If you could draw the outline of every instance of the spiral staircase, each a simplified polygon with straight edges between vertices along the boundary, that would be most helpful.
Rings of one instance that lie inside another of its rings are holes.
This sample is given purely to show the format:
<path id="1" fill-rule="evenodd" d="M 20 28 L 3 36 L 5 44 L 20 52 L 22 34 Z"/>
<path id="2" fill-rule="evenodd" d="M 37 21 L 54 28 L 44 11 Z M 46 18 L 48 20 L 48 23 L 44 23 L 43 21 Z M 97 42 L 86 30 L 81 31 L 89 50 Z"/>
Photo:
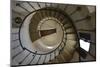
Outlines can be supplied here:
<path id="1" fill-rule="evenodd" d="M 32 65 L 45 64 L 63 63 L 88 61 L 95 61 L 96 59 L 96 46 L 95 35 L 96 31 L 95 24 L 95 10 L 94 12 L 90 12 L 87 6 L 83 5 L 74 5 L 64 4 L 46 3 L 35 2 L 17 1 L 12 1 L 12 8 L 11 10 L 12 14 L 11 33 L 11 65 L 14 66 Z M 85 51 L 84 49 L 80 47 L 80 39 L 90 43 L 90 47 L 89 51 Z M 88 33 L 89 35 L 85 34 Z M 88 36 L 91 35 L 90 37 Z"/>

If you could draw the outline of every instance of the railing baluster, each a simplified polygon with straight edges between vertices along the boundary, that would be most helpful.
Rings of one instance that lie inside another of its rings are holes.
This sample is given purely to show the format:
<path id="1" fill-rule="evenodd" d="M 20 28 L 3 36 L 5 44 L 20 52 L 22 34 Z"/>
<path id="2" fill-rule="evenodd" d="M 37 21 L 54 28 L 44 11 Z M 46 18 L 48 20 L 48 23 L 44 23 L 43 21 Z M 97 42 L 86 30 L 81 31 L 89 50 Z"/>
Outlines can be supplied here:
<path id="1" fill-rule="evenodd" d="M 65 45 L 64 41 L 62 42 L 63 44 L 61 46 L 60 52 L 64 51 L 63 50 Z"/>
<path id="2" fill-rule="evenodd" d="M 43 63 L 45 63 L 46 57 L 48 55 L 45 55 L 45 57 L 43 61 Z"/>
<path id="3" fill-rule="evenodd" d="M 30 2 L 26 2 L 35 10 L 36 10 L 35 7 L 30 4 Z"/>
<path id="4" fill-rule="evenodd" d="M 67 37 L 64 37 L 65 40 L 67 40 Z"/>
<path id="5" fill-rule="evenodd" d="M 66 11 L 66 9 L 69 7 L 66 5 L 63 10 Z"/>
<path id="6" fill-rule="evenodd" d="M 48 17 L 48 11 L 46 11 L 44 12 L 46 17 Z"/>
<path id="7" fill-rule="evenodd" d="M 39 13 L 38 11 L 39 19 L 41 20 L 43 18 L 40 11 Z"/>
<path id="8" fill-rule="evenodd" d="M 75 22 L 78 22 L 86 20 L 90 20 L 91 18 L 91 16 L 87 16 L 81 19 L 76 20 Z"/>
<path id="9" fill-rule="evenodd" d="M 36 51 L 34 55 L 33 56 L 33 57 L 29 63 L 27 64 L 30 65 L 31 63 L 34 59 L 36 55 L 37 51 Z"/>
<path id="10" fill-rule="evenodd" d="M 58 20 L 59 18 L 59 13 L 58 12 L 54 12 L 57 14 L 55 16 Z"/>
<path id="11" fill-rule="evenodd" d="M 63 40 L 63 42 L 64 44 L 62 50 L 63 50 L 66 44 Z"/>
<path id="12" fill-rule="evenodd" d="M 47 17 L 50 17 L 50 11 L 46 11 L 47 13 Z"/>
<path id="13" fill-rule="evenodd" d="M 50 13 L 51 11 L 51 17 L 54 17 L 53 13 L 54 15 L 54 13 L 51 9 Z"/>
<path id="14" fill-rule="evenodd" d="M 54 52 L 55 58 L 56 62 L 57 60 L 56 51 Z M 58 48 L 58 50 L 59 50 L 59 49 Z M 59 53 L 58 52 L 58 54 L 59 54 Z"/>
<path id="15" fill-rule="evenodd" d="M 56 8 L 59 8 L 60 5 L 58 3 Z"/>
<path id="16" fill-rule="evenodd" d="M 50 61 L 51 59 L 51 52 L 50 54 Z"/>
<path id="17" fill-rule="evenodd" d="M 40 56 L 36 64 L 38 64 L 38 63 L 41 58 L 41 54 Z"/>
<path id="18" fill-rule="evenodd" d="M 25 49 L 21 51 L 12 57 L 12 59 L 13 59 L 23 52 L 24 50 L 25 52 Z"/>
<path id="19" fill-rule="evenodd" d="M 58 13 L 56 13 L 58 19 L 61 21 L 61 19 L 62 15 Z"/>
<path id="20" fill-rule="evenodd" d="M 25 59 L 23 59 L 18 63 L 21 64 L 25 61 L 24 60 L 32 53 L 29 53 L 26 57 L 23 58 Z"/>
<path id="21" fill-rule="evenodd" d="M 61 48 L 60 53 L 62 51 L 63 47 L 63 45 L 61 45 Z M 63 42 L 62 41 L 62 43 L 63 43 Z"/>
<path id="22" fill-rule="evenodd" d="M 43 9 L 41 12 L 42 19 L 44 16 L 45 18 L 45 14 L 43 13 L 45 13 Z"/>
<path id="23" fill-rule="evenodd" d="M 56 56 L 56 52 L 55 54 L 56 50 L 55 49 L 54 54 L 54 59 Z"/>
<path id="24" fill-rule="evenodd" d="M 58 12 L 54 12 L 54 15 L 52 16 L 56 17 L 57 13 Z"/>
<path id="25" fill-rule="evenodd" d="M 60 54 L 61 49 L 61 45 L 58 50 L 60 52 L 57 54 Z"/>
<path id="26" fill-rule="evenodd" d="M 50 3 L 50 7 L 52 7 L 52 3 Z"/>
<path id="27" fill-rule="evenodd" d="M 49 14 L 52 18 L 52 11 L 53 10 L 49 11 Z"/>
<path id="28" fill-rule="evenodd" d="M 38 19 L 41 20 L 41 17 L 40 12 L 36 12 L 38 13 Z"/>
<path id="29" fill-rule="evenodd" d="M 12 14 L 14 12 L 15 13 L 22 16 L 26 16 L 25 15 L 12 9 Z"/>
<path id="30" fill-rule="evenodd" d="M 47 3 L 45 3 L 45 7 L 47 7 Z"/>
<path id="31" fill-rule="evenodd" d="M 42 14 L 43 12 L 42 16 L 43 14 L 43 17 L 48 17 L 48 13 L 47 15 L 48 11 L 47 10 L 43 10 Z"/>
<path id="32" fill-rule="evenodd" d="M 29 11 L 18 3 L 15 5 L 18 6 L 23 9 L 29 13 L 31 12 Z"/>
<path id="33" fill-rule="evenodd" d="M 41 7 L 38 1 L 37 4 L 41 10 Z"/>
<path id="34" fill-rule="evenodd" d="M 50 11 L 47 11 L 47 16 L 50 17 L 51 17 Z"/>

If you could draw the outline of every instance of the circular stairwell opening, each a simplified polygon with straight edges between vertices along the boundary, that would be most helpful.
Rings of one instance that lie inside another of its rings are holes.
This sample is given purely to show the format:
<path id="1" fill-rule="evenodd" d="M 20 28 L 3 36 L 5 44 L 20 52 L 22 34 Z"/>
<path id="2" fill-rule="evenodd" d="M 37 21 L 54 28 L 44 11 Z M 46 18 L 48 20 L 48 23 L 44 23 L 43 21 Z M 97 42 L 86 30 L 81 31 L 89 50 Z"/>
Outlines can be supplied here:
<path id="1" fill-rule="evenodd" d="M 52 9 L 50 7 L 47 9 L 41 9 L 35 12 L 30 13 L 25 19 L 21 27 L 20 33 L 20 37 L 22 45 L 25 48 L 31 52 L 35 53 L 37 50 L 37 54 L 48 54 L 53 52 L 57 50 L 58 50 L 59 53 L 62 49 L 63 49 L 65 45 L 70 45 L 66 43 L 71 41 L 71 39 L 72 37 L 72 40 L 75 39 L 76 35 L 74 31 L 74 29 L 72 25 L 70 20 L 65 14 L 58 10 Z M 74 48 L 76 41 L 74 41 L 72 47 Z M 65 46 L 68 47 L 70 46 Z M 66 49 L 68 49 L 67 47 Z"/>
<path id="2" fill-rule="evenodd" d="M 40 10 L 40 11 L 33 13 L 35 12 L 31 13 L 29 16 L 28 15 L 24 21 L 22 26 L 23 26 L 20 32 L 21 35 L 20 36 L 21 42 L 23 43 L 22 46 L 24 46 L 24 47 L 32 52 L 38 51 L 36 52 L 39 54 L 43 54 L 51 52 L 58 48 L 61 44 L 62 45 L 63 42 L 67 40 L 63 39 L 67 36 L 66 35 L 64 32 L 65 29 L 64 29 L 61 19 L 63 18 L 63 19 L 67 18 L 65 16 L 64 18 L 62 14 L 61 16 L 63 17 L 60 18 L 57 16 L 56 18 L 54 14 L 52 15 L 51 17 L 48 13 L 47 17 L 45 14 L 45 16 L 41 18 L 40 19 L 39 14 L 43 14 L 40 12 L 47 11 L 47 14 L 49 10 Z M 60 14 L 58 12 L 53 11 L 53 13 L 54 13 Z M 36 18 L 39 17 L 38 19 Z M 27 34 L 24 34 L 25 33 Z"/>

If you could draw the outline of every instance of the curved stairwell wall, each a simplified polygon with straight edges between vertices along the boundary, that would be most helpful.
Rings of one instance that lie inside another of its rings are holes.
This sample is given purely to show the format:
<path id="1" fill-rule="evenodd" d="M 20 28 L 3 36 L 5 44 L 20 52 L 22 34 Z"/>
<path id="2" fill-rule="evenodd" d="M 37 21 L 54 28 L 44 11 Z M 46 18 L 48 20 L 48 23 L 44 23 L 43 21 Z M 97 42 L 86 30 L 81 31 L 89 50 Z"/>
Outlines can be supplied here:
<path id="1" fill-rule="evenodd" d="M 44 64 L 61 63 L 72 62 L 91 61 L 95 61 L 96 59 L 96 28 L 95 10 L 95 6 L 77 5 L 62 4 L 52 3 L 45 3 L 35 2 L 17 1 L 12 1 L 12 7 L 11 11 L 12 13 L 11 32 L 11 65 L 33 65 Z M 81 45 L 80 40 L 90 43 L 89 51 L 87 51 L 83 48 L 79 45 Z"/>

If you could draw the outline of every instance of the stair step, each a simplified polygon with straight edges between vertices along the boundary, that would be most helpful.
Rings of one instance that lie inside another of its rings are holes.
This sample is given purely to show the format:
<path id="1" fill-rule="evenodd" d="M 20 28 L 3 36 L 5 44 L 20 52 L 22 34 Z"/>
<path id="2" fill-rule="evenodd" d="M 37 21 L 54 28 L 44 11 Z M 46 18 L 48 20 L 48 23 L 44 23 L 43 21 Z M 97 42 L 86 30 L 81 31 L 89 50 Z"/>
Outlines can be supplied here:
<path id="1" fill-rule="evenodd" d="M 64 27 L 67 27 L 66 24 L 70 26 L 69 20 L 65 17 L 65 19 L 63 19 L 61 23 L 62 23 Z"/>
<path id="2" fill-rule="evenodd" d="M 75 32 L 73 28 L 70 28 L 65 30 L 67 36 L 68 33 L 69 34 L 75 34 Z"/>
<path id="3" fill-rule="evenodd" d="M 67 32 L 65 33 L 70 32 L 74 32 L 74 29 L 73 28 L 69 28 L 65 30 Z"/>
<path id="4" fill-rule="evenodd" d="M 40 9 L 40 8 L 36 2 L 30 2 L 30 3 L 35 9 L 36 10 Z"/>
<path id="5" fill-rule="evenodd" d="M 50 54 L 48 54 L 47 53 L 46 58 L 44 62 L 45 63 L 47 63 L 50 59 Z"/>
<path id="6" fill-rule="evenodd" d="M 11 48 L 14 48 L 20 45 L 19 40 L 13 42 L 12 40 L 11 43 Z"/>
<path id="7" fill-rule="evenodd" d="M 13 2 L 12 5 L 13 5 L 12 8 L 13 10 L 26 16 L 28 13 L 29 12 L 27 12 L 23 9 L 20 7 L 16 6 L 17 3 L 20 3 L 18 2 Z"/>
<path id="8" fill-rule="evenodd" d="M 28 9 L 23 6 L 23 3 L 16 3 L 16 6 L 19 7 L 25 11 L 22 12 L 27 12 L 28 15 L 30 12 Z"/>
<path id="9" fill-rule="evenodd" d="M 26 58 L 24 59 L 28 58 L 26 56 L 31 52 L 29 52 L 26 50 L 24 51 L 20 54 L 14 59 L 18 64 L 21 63 L 22 63 L 25 61 L 22 59 Z"/>
<path id="10" fill-rule="evenodd" d="M 32 12 L 33 11 L 33 7 L 32 9 L 31 6 L 26 2 L 22 3 L 24 4 L 20 4 L 29 11 Z"/>
<path id="11" fill-rule="evenodd" d="M 15 56 L 17 54 L 23 50 L 21 46 L 11 51 L 11 57 Z"/>
<path id="12" fill-rule="evenodd" d="M 28 65 L 29 63 L 33 58 L 33 54 L 32 53 L 22 62 L 23 63 L 19 65 Z"/>
<path id="13" fill-rule="evenodd" d="M 59 55 L 59 50 L 58 52 L 59 48 L 58 50 L 56 49 L 55 53 L 54 51 L 55 57 Z"/>
<path id="14" fill-rule="evenodd" d="M 55 12 L 53 11 L 51 11 L 51 16 L 54 17 L 55 16 Z"/>
<path id="15" fill-rule="evenodd" d="M 66 46 L 63 48 L 65 49 L 70 53 L 72 54 L 75 49 L 76 43 L 77 45 L 76 41 L 68 40 L 67 39 Z"/>
<path id="16" fill-rule="evenodd" d="M 64 19 L 62 22 L 63 26 L 66 27 L 72 26 L 68 19 Z"/>
<path id="17" fill-rule="evenodd" d="M 17 39 L 19 39 L 19 34 L 12 34 L 11 36 L 11 40 L 12 42 Z"/>
<path id="18" fill-rule="evenodd" d="M 45 3 L 41 3 L 40 1 L 39 5 L 40 3 L 41 8 L 45 8 Z"/>
<path id="19" fill-rule="evenodd" d="M 68 7 L 64 4 L 59 4 L 59 9 L 64 10 L 64 12 L 67 8 Z"/>
<path id="20" fill-rule="evenodd" d="M 76 35 L 74 34 L 67 34 L 66 37 L 67 35 L 67 40 L 76 40 Z"/>
<path id="21" fill-rule="evenodd" d="M 64 56 L 65 62 L 69 62 L 71 60 L 72 56 L 72 54 L 70 54 L 65 48 L 63 52 L 62 53 L 63 58 Z"/>
<path id="22" fill-rule="evenodd" d="M 43 64 L 45 62 L 43 60 L 45 59 L 45 55 L 42 55 L 38 63 L 39 64 Z"/>
<path id="23" fill-rule="evenodd" d="M 69 5 L 68 4 L 67 9 L 65 12 L 69 15 L 75 11 L 77 7 L 77 5 L 72 6 L 74 5 Z"/>
<path id="24" fill-rule="evenodd" d="M 38 19 L 39 21 L 43 19 L 43 17 L 41 13 L 42 12 L 37 11 L 36 13 L 37 15 L 35 16 L 39 18 Z"/>
<path id="25" fill-rule="evenodd" d="M 75 51 L 73 55 L 73 57 L 70 62 L 79 62 L 79 53 Z"/>
<path id="26" fill-rule="evenodd" d="M 32 62 L 29 64 L 38 64 L 39 61 L 41 57 L 41 55 L 36 55 Z"/>
<path id="27" fill-rule="evenodd" d="M 55 57 L 54 59 L 48 62 L 47 64 L 53 64 L 58 63 L 58 61 Z"/>
<path id="28" fill-rule="evenodd" d="M 74 13 L 71 17 L 73 20 L 73 21 L 77 19 L 82 18 L 88 15 L 89 14 L 88 10 L 86 6 L 80 6 L 81 10 Z M 77 6 L 77 8 L 78 8 L 78 7 Z"/>
<path id="29" fill-rule="evenodd" d="M 57 8 L 58 4 L 56 4 L 52 3 L 52 7 Z"/>
<path id="30" fill-rule="evenodd" d="M 70 56 L 66 53 L 63 51 L 64 52 L 60 52 L 62 53 L 60 54 L 53 60 L 51 60 L 51 63 L 60 63 L 69 62 Z"/>
<path id="31" fill-rule="evenodd" d="M 58 55 L 56 59 L 57 59 L 59 63 L 65 62 L 65 58 L 63 57 L 62 53 Z"/>
<path id="32" fill-rule="evenodd" d="M 50 60 L 53 60 L 55 57 L 54 51 L 53 53 L 52 51 Z"/>
<path id="33" fill-rule="evenodd" d="M 19 31 L 19 28 L 12 28 L 11 30 L 11 34 L 16 33 L 20 32 Z"/>

